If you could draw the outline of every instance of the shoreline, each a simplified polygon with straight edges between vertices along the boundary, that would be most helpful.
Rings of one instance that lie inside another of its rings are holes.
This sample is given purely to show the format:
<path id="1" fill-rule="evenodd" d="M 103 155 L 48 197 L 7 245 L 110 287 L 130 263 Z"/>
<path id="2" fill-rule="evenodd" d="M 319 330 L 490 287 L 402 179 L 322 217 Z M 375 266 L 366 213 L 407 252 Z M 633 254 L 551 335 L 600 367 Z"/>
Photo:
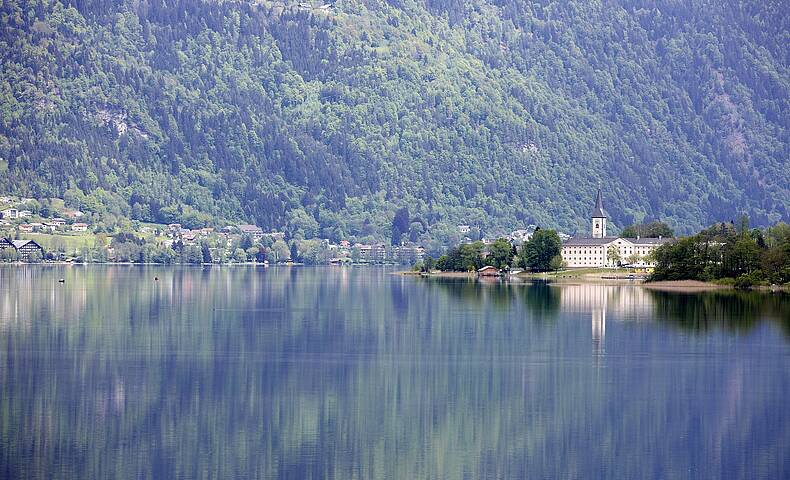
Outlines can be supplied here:
<path id="1" fill-rule="evenodd" d="M 637 286 L 656 291 L 661 291 L 681 293 L 692 293 L 714 291 L 734 291 L 738 290 L 732 285 L 694 280 L 670 280 L 651 282 L 646 282 L 646 276 L 636 276 L 632 278 L 613 275 L 609 278 L 603 277 L 601 273 L 581 272 L 577 275 L 565 273 L 566 274 L 542 273 L 524 273 L 518 274 L 512 277 L 520 283 L 533 280 L 546 281 L 556 286 L 581 285 L 622 286 Z M 398 271 L 391 274 L 405 276 L 425 278 L 453 278 L 478 279 L 476 272 L 430 272 Z M 757 291 L 790 293 L 790 285 L 755 285 L 750 290 Z"/>

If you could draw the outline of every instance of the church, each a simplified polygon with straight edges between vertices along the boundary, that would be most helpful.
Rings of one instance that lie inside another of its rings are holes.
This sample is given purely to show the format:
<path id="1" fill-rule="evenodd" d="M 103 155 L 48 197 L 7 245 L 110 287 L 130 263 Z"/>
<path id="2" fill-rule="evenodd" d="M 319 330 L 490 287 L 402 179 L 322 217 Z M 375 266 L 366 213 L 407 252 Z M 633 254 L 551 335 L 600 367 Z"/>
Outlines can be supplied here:
<path id="1" fill-rule="evenodd" d="M 572 237 L 563 244 L 561 255 L 568 268 L 591 267 L 615 267 L 621 265 L 627 265 L 644 268 L 654 266 L 647 258 L 657 247 L 671 241 L 671 238 L 630 238 L 607 236 L 607 214 L 603 207 L 602 193 L 599 188 L 591 216 L 592 224 L 591 237 Z M 611 247 L 616 249 L 617 255 L 613 255 L 614 251 Z"/>

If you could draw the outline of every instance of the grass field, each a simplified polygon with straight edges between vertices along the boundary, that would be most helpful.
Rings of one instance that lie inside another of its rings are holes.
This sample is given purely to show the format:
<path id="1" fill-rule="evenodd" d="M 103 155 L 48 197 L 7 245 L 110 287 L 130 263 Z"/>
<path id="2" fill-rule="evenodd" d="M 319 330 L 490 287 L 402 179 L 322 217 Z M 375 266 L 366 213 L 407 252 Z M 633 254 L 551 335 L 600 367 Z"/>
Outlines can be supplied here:
<path id="1" fill-rule="evenodd" d="M 66 253 L 70 255 L 76 253 L 85 248 L 93 247 L 98 236 L 92 233 L 86 232 L 73 232 L 65 234 L 31 233 L 19 235 L 23 239 L 30 239 L 34 240 L 38 243 L 47 251 L 54 251 L 63 248 Z"/>

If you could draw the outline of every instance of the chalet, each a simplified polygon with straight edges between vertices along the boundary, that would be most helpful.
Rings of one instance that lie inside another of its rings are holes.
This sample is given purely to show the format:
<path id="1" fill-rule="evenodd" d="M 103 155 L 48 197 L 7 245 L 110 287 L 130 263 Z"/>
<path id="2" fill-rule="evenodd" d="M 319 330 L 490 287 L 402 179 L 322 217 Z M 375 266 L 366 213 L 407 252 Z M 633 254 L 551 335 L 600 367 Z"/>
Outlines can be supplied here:
<path id="1" fill-rule="evenodd" d="M 71 227 L 71 231 L 83 232 L 87 231 L 88 227 L 88 225 L 84 223 L 74 223 Z"/>
<path id="2" fill-rule="evenodd" d="M 1 251 L 7 248 L 14 248 L 13 242 L 12 241 L 5 238 L 0 238 L 0 251 Z"/>
<path id="3" fill-rule="evenodd" d="M 18 254 L 19 259 L 23 261 L 29 261 L 30 255 L 34 252 L 38 251 L 43 259 L 43 249 L 38 243 L 33 240 L 16 240 L 12 242 Z"/>
<path id="4" fill-rule="evenodd" d="M 606 233 L 608 216 L 603 208 L 602 196 L 599 189 L 592 215 L 592 237 L 574 237 L 565 241 L 562 246 L 561 255 L 567 266 L 572 268 L 585 267 L 612 267 L 627 264 L 634 267 L 649 267 L 653 266 L 649 259 L 652 252 L 661 245 L 671 242 L 671 238 L 630 238 L 607 236 Z"/>

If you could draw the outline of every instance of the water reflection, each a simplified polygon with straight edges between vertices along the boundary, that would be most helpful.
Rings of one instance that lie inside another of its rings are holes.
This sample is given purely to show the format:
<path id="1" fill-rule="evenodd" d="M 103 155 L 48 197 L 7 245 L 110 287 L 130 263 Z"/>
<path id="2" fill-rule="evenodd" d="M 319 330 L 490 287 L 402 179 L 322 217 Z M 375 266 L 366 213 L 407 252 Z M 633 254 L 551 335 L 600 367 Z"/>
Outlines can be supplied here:
<path id="1" fill-rule="evenodd" d="M 11 478 L 234 478 L 687 478 L 692 477 L 787 478 L 790 422 L 785 403 L 790 389 L 788 340 L 774 332 L 776 324 L 786 327 L 786 298 L 761 294 L 729 297 L 653 292 L 629 286 L 481 283 L 463 280 L 427 280 L 391 276 L 386 270 L 349 268 L 283 269 L 213 268 L 35 267 L 0 269 L 0 478 Z"/>

